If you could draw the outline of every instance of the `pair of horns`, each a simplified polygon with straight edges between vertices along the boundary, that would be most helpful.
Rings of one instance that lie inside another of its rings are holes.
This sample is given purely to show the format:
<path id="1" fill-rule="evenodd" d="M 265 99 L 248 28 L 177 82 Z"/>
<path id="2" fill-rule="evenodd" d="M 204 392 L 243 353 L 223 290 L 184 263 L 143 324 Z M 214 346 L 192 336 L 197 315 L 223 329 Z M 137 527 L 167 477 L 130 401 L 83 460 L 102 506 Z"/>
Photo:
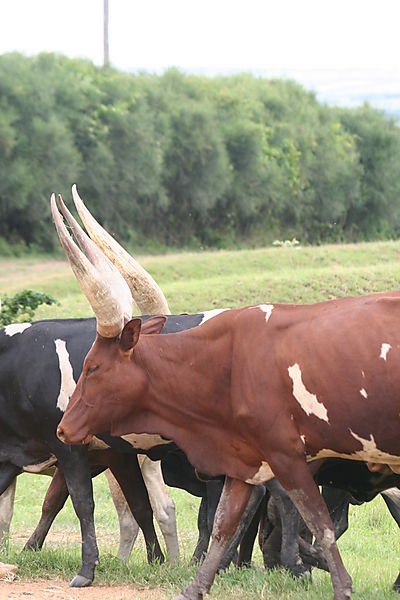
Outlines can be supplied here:
<path id="1" fill-rule="evenodd" d="M 82 290 L 90 302 L 97 319 L 97 330 L 100 335 L 109 338 L 117 336 L 122 330 L 124 324 L 132 315 L 132 297 L 142 314 L 170 314 L 167 302 L 162 291 L 148 272 L 130 255 L 101 227 L 88 210 L 81 199 L 74 184 L 72 188 L 73 199 L 80 217 L 90 237 L 89 238 L 73 217 L 59 195 L 58 202 L 62 213 L 69 224 L 81 248 L 74 242 L 67 230 L 57 206 L 54 193 L 51 198 L 52 215 L 58 234 L 74 273 Z"/>

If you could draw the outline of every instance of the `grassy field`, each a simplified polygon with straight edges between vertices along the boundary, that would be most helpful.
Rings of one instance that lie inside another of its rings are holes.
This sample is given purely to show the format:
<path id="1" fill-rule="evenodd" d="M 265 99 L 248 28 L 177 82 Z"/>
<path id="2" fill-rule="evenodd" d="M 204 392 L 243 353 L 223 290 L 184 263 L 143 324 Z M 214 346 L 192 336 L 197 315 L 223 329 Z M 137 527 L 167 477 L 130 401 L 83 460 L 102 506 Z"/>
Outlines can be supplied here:
<path id="1" fill-rule="evenodd" d="M 388 242 L 348 246 L 327 246 L 316 248 L 274 248 L 249 251 L 193 254 L 184 253 L 159 257 L 139 257 L 140 262 L 149 270 L 165 292 L 172 312 L 190 312 L 227 306 L 233 307 L 262 302 L 313 302 L 337 297 L 400 288 L 400 242 Z M 170 490 L 177 504 L 178 529 L 183 559 L 179 566 L 169 565 L 150 567 L 146 564 L 143 542 L 140 538 L 128 565 L 121 564 L 115 557 L 118 546 L 118 528 L 116 514 L 109 496 L 105 479 L 102 475 L 95 480 L 96 523 L 102 562 L 96 571 L 96 583 L 109 584 L 123 582 L 144 589 L 162 590 L 165 598 L 169 598 L 189 582 L 195 571 L 188 563 L 196 542 L 196 519 L 198 500 L 181 491 Z M 42 500 L 50 479 L 45 477 L 25 474 L 19 477 L 11 538 L 0 559 L 18 563 L 20 578 L 72 578 L 79 568 L 80 554 L 80 534 L 70 501 L 56 520 L 44 549 L 40 554 L 20 554 L 20 550 L 39 519 Z M 356 598 L 368 600 L 399 598 L 390 588 L 399 569 L 398 555 L 400 550 L 398 531 L 382 500 L 378 498 L 367 506 L 354 507 L 351 512 L 351 528 L 339 543 L 345 563 L 353 578 Z M 28 288 L 53 294 L 60 302 L 59 306 L 41 307 L 37 314 L 39 318 L 66 317 L 91 315 L 91 310 L 81 293 L 66 263 L 52 259 L 21 259 L 0 259 L 0 294 L 9 294 Z M 257 549 L 255 553 L 255 568 L 238 572 L 233 569 L 217 578 L 211 597 L 243 599 L 263 598 L 278 599 L 325 599 L 333 596 L 328 574 L 315 571 L 312 584 L 308 589 L 281 572 L 265 573 L 262 569 L 261 555 Z"/>

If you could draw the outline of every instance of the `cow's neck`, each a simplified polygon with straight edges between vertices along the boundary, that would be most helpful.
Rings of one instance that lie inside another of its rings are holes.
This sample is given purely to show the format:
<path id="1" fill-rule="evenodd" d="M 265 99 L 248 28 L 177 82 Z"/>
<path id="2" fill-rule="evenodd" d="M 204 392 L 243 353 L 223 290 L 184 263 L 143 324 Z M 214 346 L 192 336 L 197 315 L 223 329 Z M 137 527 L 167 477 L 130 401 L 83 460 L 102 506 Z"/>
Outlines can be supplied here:
<path id="1" fill-rule="evenodd" d="M 144 337 L 135 350 L 135 363 L 146 371 L 150 386 L 143 405 L 144 410 L 138 421 L 146 433 L 159 433 L 164 437 L 174 440 L 183 450 L 188 433 L 194 427 L 204 427 L 214 428 L 226 423 L 226 409 L 228 405 L 225 398 L 230 392 L 231 364 L 231 335 L 228 327 L 219 331 L 212 327 L 206 327 L 177 334 Z"/>

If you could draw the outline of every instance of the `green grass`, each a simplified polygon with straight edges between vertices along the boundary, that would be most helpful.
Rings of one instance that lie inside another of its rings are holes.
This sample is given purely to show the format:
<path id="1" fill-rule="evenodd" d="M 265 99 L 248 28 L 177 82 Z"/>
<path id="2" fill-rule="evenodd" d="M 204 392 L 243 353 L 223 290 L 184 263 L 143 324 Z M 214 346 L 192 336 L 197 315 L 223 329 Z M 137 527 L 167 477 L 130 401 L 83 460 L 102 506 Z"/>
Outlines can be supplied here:
<path id="1" fill-rule="evenodd" d="M 197 570 L 188 563 L 196 542 L 196 515 L 199 500 L 182 491 L 171 488 L 171 494 L 176 502 L 179 538 L 182 555 L 181 565 L 147 565 L 142 537 L 138 540 L 128 564 L 121 563 L 115 556 L 118 548 L 118 527 L 116 514 L 108 493 L 106 479 L 100 475 L 94 482 L 96 507 L 95 517 L 100 549 L 100 565 L 96 570 L 95 581 L 100 584 L 122 583 L 152 588 L 161 586 L 171 598 L 183 587 L 187 585 Z M 36 524 L 40 514 L 41 502 L 49 481 L 48 477 L 25 474 L 18 479 L 16 504 L 8 553 L 2 552 L 0 559 L 19 564 L 19 576 L 31 579 L 71 579 L 80 567 L 80 548 L 79 527 L 70 502 L 58 516 L 52 530 L 54 538 L 47 542 L 41 553 L 20 553 L 23 543 Z M 371 504 L 351 508 L 350 529 L 339 542 L 344 561 L 352 576 L 356 593 L 353 597 L 365 600 L 388 599 L 398 599 L 398 595 L 391 591 L 391 586 L 398 573 L 398 554 L 400 547 L 397 528 L 381 498 L 377 498 Z M 261 553 L 257 548 L 254 554 L 255 568 L 238 571 L 231 569 L 226 573 L 217 577 L 212 596 L 219 599 L 236 598 L 249 600 L 255 598 L 306 600 L 326 599 L 333 595 L 328 574 L 315 570 L 313 574 L 313 584 L 307 589 L 301 583 L 294 581 L 284 572 L 277 571 L 266 574 L 262 569 Z"/>
<path id="2" fill-rule="evenodd" d="M 314 302 L 340 296 L 362 294 L 381 290 L 400 289 L 400 242 L 382 242 L 356 245 L 289 248 L 273 248 L 253 250 L 187 253 L 154 257 L 139 257 L 139 261 L 152 274 L 163 290 L 167 298 L 172 312 L 192 312 L 224 306 L 236 307 L 263 302 Z M 43 307 L 38 312 L 38 318 L 91 315 L 91 309 L 83 296 L 67 263 L 50 259 L 41 263 L 36 259 L 0 259 L 0 292 L 12 293 L 24 288 L 31 288 L 50 293 L 61 301 L 61 307 Z"/>
<path id="3" fill-rule="evenodd" d="M 169 302 L 172 312 L 190 312 L 227 306 L 233 307 L 264 302 L 312 302 L 341 296 L 362 294 L 374 291 L 400 289 L 400 242 L 384 242 L 367 244 L 310 248 L 271 248 L 248 251 L 189 253 L 162 256 L 139 257 L 139 261 L 148 269 L 161 286 Z M 179 490 L 172 489 L 171 494 L 176 501 L 179 537 L 183 557 L 181 565 L 147 566 L 144 545 L 141 538 L 128 565 L 121 564 L 115 557 L 118 547 L 118 522 L 103 475 L 95 479 L 95 517 L 102 563 L 96 570 L 96 582 L 112 584 L 118 582 L 138 585 L 147 588 L 162 587 L 169 598 L 188 583 L 197 569 L 188 564 L 195 545 L 197 532 L 196 524 L 198 500 Z M 25 474 L 19 477 L 11 536 L 7 552 L 3 551 L 0 559 L 18 563 L 20 577 L 35 578 L 72 578 L 80 565 L 80 537 L 78 523 L 69 500 L 54 524 L 42 553 L 20 553 L 21 548 L 39 519 L 42 501 L 49 482 L 49 478 Z M 399 598 L 390 588 L 398 573 L 399 538 L 397 528 L 382 500 L 378 498 L 368 505 L 351 509 L 351 530 L 339 541 L 343 559 L 352 576 L 355 590 L 354 598 L 368 600 Z M 49 259 L 0 259 L 0 293 L 11 294 L 26 287 L 50 293 L 60 301 L 60 306 L 41 307 L 37 318 L 66 317 L 92 315 L 66 262 Z M 283 572 L 264 573 L 258 549 L 255 553 L 255 568 L 241 571 L 230 570 L 217 578 L 211 597 L 249 600 L 255 598 L 308 600 L 332 598 L 332 591 L 329 575 L 315 570 L 312 585 L 307 589 Z"/>

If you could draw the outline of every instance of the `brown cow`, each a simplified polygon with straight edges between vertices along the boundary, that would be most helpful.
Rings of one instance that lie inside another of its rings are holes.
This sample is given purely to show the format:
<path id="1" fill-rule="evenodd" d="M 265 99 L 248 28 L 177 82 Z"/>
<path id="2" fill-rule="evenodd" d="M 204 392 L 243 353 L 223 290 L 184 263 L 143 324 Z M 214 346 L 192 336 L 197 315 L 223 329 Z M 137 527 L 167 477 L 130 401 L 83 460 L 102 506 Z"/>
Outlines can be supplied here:
<path id="1" fill-rule="evenodd" d="M 199 471 L 213 475 L 226 474 L 226 481 L 215 521 L 211 548 L 195 579 L 179 598 L 197 600 L 210 590 L 220 559 L 247 503 L 254 485 L 276 476 L 285 488 L 324 552 L 331 575 L 335 600 L 345 600 L 351 597 L 351 579 L 344 567 L 336 545 L 332 522 L 306 462 L 319 458 L 336 456 L 388 465 L 396 472 L 400 465 L 400 371 L 396 368 L 400 355 L 400 293 L 390 293 L 342 299 L 311 305 L 278 305 L 266 304 L 222 312 L 195 329 L 172 335 L 158 335 L 164 324 L 164 317 L 153 317 L 143 327 L 137 318 L 125 323 L 117 297 L 71 239 L 63 224 L 52 195 L 52 213 L 59 235 L 72 267 L 97 316 L 97 338 L 85 361 L 83 371 L 57 432 L 60 439 L 67 443 L 88 443 L 94 434 L 106 431 L 118 436 L 133 433 L 157 433 L 175 442 Z"/>

